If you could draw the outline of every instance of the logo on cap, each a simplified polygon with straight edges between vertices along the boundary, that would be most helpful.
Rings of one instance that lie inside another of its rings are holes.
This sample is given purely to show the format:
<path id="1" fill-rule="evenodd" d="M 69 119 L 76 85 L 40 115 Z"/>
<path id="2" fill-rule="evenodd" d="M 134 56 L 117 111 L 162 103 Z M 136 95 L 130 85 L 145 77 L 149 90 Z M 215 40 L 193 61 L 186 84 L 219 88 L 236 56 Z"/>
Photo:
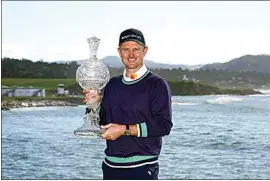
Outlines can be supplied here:
<path id="1" fill-rule="evenodd" d="M 129 34 L 131 35 L 122 36 L 121 39 L 121 40 L 129 38 L 135 38 L 142 39 L 141 36 L 133 34 Z"/>

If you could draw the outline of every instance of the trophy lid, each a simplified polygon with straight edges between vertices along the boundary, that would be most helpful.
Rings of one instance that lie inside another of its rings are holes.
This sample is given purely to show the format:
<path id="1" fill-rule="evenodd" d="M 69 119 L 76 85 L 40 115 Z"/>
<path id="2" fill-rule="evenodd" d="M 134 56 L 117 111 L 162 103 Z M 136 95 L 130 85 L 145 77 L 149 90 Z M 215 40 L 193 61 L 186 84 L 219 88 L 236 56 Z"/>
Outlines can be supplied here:
<path id="1" fill-rule="evenodd" d="M 96 58 L 98 48 L 100 43 L 100 39 L 94 36 L 87 39 L 89 45 L 90 53 L 90 59 L 92 58 Z"/>

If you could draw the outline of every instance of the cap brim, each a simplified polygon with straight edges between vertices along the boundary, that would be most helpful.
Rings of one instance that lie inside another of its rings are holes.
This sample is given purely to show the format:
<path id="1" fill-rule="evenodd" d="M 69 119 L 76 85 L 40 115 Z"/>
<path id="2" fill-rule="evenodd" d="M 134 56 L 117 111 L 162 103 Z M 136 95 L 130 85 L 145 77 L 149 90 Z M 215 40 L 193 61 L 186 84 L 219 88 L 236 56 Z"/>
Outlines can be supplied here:
<path id="1" fill-rule="evenodd" d="M 123 44 L 125 42 L 130 41 L 134 41 L 145 47 L 146 47 L 146 45 L 139 41 L 135 39 L 127 39 L 125 40 L 120 43 L 119 44 L 120 47 L 122 43 Z"/>

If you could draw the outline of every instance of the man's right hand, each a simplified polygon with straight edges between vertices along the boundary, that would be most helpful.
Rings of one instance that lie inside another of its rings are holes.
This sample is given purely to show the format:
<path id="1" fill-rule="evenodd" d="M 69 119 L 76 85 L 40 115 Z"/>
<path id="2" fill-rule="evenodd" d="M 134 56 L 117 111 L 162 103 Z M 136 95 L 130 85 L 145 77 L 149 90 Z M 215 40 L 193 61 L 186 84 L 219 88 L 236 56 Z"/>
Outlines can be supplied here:
<path id="1" fill-rule="evenodd" d="M 86 103 L 90 101 L 90 99 L 94 99 L 98 102 L 100 102 L 101 96 L 101 91 L 99 90 L 98 89 L 97 93 L 93 93 L 92 90 L 88 89 L 84 89 L 83 92 L 85 96 L 84 95 L 84 99 L 83 102 Z"/>

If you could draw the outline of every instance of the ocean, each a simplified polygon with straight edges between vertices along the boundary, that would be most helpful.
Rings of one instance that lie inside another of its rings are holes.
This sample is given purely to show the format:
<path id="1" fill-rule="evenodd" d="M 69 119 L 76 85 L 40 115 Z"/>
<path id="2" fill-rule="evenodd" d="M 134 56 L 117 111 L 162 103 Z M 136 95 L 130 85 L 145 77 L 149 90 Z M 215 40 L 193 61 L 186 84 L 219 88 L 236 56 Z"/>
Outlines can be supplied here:
<path id="1" fill-rule="evenodd" d="M 176 96 L 172 97 L 173 119 L 174 125 L 170 135 L 163 138 L 162 150 L 159 161 L 160 165 L 159 179 L 270 179 L 270 95 L 236 96 L 214 95 L 216 96 Z M 76 107 L 42 107 L 14 109 L 2 112 L 2 179 L 102 179 L 102 173 L 101 164 L 104 157 L 105 141 L 101 139 L 88 139 L 75 137 L 72 132 L 81 125 L 86 106 Z"/>

